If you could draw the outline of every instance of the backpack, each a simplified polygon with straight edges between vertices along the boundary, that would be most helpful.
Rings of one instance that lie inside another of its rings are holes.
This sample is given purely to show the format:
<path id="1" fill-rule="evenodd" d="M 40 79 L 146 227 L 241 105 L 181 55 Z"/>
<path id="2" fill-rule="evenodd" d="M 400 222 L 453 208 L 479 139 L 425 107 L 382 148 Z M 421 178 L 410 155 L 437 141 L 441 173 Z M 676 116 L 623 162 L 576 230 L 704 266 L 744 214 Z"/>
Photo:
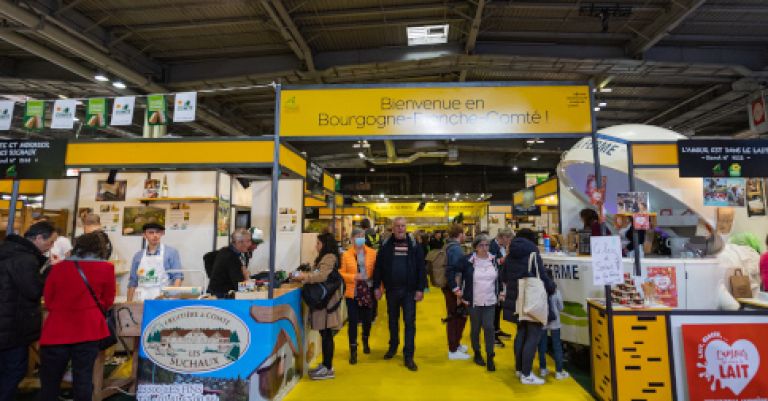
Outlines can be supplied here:
<path id="1" fill-rule="evenodd" d="M 427 268 L 430 273 L 430 278 L 433 285 L 438 287 L 443 288 L 447 285 L 446 269 L 447 261 L 447 249 L 451 244 L 446 244 L 441 249 L 430 251 L 425 259 L 427 263 Z"/>
<path id="2" fill-rule="evenodd" d="M 539 271 L 536 259 L 536 252 L 531 252 L 529 259 L 528 268 L 529 274 L 532 266 L 535 272 L 535 276 L 522 278 L 518 280 L 518 297 L 516 301 L 516 311 L 519 315 L 519 321 L 527 320 L 541 323 L 545 325 L 548 323 L 549 307 L 548 300 L 548 296 L 543 282 L 539 276 Z"/>
<path id="3" fill-rule="evenodd" d="M 342 277 L 336 268 L 334 268 L 323 283 L 312 283 L 303 285 L 301 292 L 302 298 L 311 310 L 321 310 L 326 308 L 331 297 L 335 293 L 342 287 L 343 281 Z M 335 311 L 338 307 L 340 302 L 329 309 L 329 313 Z"/>
<path id="4" fill-rule="evenodd" d="M 215 250 L 205 253 L 203 257 L 205 272 L 209 280 L 213 273 L 213 268 L 214 262 L 219 251 L 220 250 Z"/>

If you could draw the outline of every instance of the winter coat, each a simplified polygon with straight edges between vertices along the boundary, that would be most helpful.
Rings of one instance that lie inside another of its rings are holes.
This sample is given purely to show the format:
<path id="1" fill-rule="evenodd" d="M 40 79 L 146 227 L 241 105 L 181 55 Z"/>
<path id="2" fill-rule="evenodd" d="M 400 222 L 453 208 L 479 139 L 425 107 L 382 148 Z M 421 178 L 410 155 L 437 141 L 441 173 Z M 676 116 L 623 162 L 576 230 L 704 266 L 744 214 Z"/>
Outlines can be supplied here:
<path id="1" fill-rule="evenodd" d="M 353 246 L 342 254 L 342 262 L 339 272 L 344 279 L 345 287 L 345 291 L 344 296 L 351 299 L 354 298 L 355 287 L 356 283 L 356 277 L 358 273 L 357 249 Z M 365 257 L 365 266 L 367 277 L 372 280 L 375 266 L 377 252 L 373 249 L 367 246 L 364 247 Z"/>
<path id="2" fill-rule="evenodd" d="M 461 267 L 456 271 L 454 271 L 454 278 L 456 273 L 461 274 L 460 283 L 462 294 L 462 299 L 468 302 L 470 306 L 473 306 L 474 286 L 474 262 L 473 264 L 475 253 L 463 257 Z M 499 299 L 499 295 L 502 291 L 502 287 L 499 273 L 496 280 L 496 287 L 495 292 L 497 300 Z M 498 267 L 496 263 L 496 259 L 493 255 L 489 255 L 494 266 L 498 272 Z"/>
<path id="3" fill-rule="evenodd" d="M 341 289 L 332 295 L 325 309 L 311 310 L 311 328 L 314 330 L 321 330 L 329 328 L 334 329 L 341 329 L 343 325 L 340 306 L 343 296 Z M 317 283 L 321 283 L 326 281 L 328 276 L 338 264 L 338 259 L 336 255 L 326 253 L 314 267 L 313 271 L 307 274 L 304 284 Z"/>
<path id="4" fill-rule="evenodd" d="M 537 245 L 525 238 L 517 237 L 510 244 L 509 251 L 500 274 L 502 278 L 502 282 L 506 291 L 506 297 L 502 306 L 504 310 L 504 319 L 508 321 L 517 321 L 514 315 L 516 312 L 516 301 L 518 297 L 518 280 L 527 277 L 535 277 L 536 275 L 534 271 L 528 269 L 529 258 L 531 253 L 536 253 L 536 263 L 538 267 L 538 276 L 543 282 L 548 294 L 553 293 L 556 287 L 554 283 L 546 273 Z M 554 320 L 554 311 L 549 307 L 549 321 Z"/>
<path id="5" fill-rule="evenodd" d="M 407 236 L 408 250 L 408 274 L 406 290 L 412 292 L 423 291 L 427 286 L 427 281 L 424 255 L 423 254 L 421 248 L 410 235 Z M 382 245 L 378 252 L 374 272 L 374 288 L 379 288 L 382 283 L 385 289 L 391 288 L 392 282 L 392 265 L 394 257 L 394 235 L 388 238 Z"/>
<path id="6" fill-rule="evenodd" d="M 104 316 L 88 290 L 75 265 L 74 260 L 68 259 L 52 267 L 45 284 L 44 293 L 46 308 L 49 312 L 44 324 L 40 341 L 40 345 L 51 345 L 72 344 L 103 339 L 110 334 Z M 106 310 L 112 306 L 115 297 L 116 285 L 113 265 L 108 262 L 97 260 L 78 260 L 79 265 L 102 306 Z"/>
<path id="7" fill-rule="evenodd" d="M 31 241 L 12 233 L 6 239 L 4 243 L 0 244 L 0 350 L 27 345 L 39 339 L 41 330 L 41 298 L 43 291 L 43 280 L 39 271 L 47 259 Z"/>

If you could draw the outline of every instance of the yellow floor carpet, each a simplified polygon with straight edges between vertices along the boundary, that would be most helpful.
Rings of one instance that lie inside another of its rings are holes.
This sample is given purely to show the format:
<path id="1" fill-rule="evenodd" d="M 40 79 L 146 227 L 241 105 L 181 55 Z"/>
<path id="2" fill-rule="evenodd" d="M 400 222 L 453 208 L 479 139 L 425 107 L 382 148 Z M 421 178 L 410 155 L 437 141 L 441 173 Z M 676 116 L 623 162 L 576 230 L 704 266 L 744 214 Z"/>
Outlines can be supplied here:
<path id="1" fill-rule="evenodd" d="M 371 355 L 359 353 L 358 364 L 353 366 L 348 363 L 349 354 L 347 330 L 346 326 L 335 338 L 336 350 L 334 359 L 335 379 L 314 382 L 306 377 L 286 396 L 285 401 L 358 400 L 372 401 L 377 400 L 417 401 L 432 400 L 450 401 L 489 400 L 549 401 L 554 400 L 594 400 L 591 396 L 572 379 L 559 381 L 550 376 L 544 386 L 524 386 L 515 378 L 512 340 L 506 341 L 507 346 L 502 349 L 496 348 L 496 372 L 491 373 L 470 361 L 448 361 L 447 356 L 447 344 L 445 328 L 440 319 L 445 316 L 444 298 L 440 291 L 433 288 L 417 306 L 417 323 L 415 361 L 419 368 L 418 372 L 412 372 L 404 368 L 402 354 L 402 341 L 396 357 L 387 361 L 382 358 L 388 347 L 388 337 L 386 307 L 383 301 L 379 303 L 379 317 L 373 327 L 371 337 Z M 514 334 L 514 325 L 504 321 L 501 329 Z M 469 346 L 469 321 L 462 343 Z M 550 368 L 555 366 L 549 358 L 548 363 Z M 533 367 L 538 371 L 538 358 Z"/>

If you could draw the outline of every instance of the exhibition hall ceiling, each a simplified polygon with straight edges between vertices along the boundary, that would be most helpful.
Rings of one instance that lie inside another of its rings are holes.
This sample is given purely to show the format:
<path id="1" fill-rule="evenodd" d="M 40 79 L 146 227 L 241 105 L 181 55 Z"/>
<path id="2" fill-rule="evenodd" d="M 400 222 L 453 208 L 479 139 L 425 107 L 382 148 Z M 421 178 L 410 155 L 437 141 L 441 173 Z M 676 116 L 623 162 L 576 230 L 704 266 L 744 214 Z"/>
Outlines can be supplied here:
<path id="1" fill-rule="evenodd" d="M 195 123 L 169 125 L 168 134 L 180 136 L 254 136 L 271 134 L 274 124 L 274 90 L 264 84 L 319 84 L 409 82 L 532 81 L 591 81 L 604 90 L 596 92 L 598 128 L 625 123 L 643 123 L 668 127 L 689 136 L 749 136 L 746 100 L 768 82 L 768 3 L 758 0 L 623 0 L 607 2 L 564 1 L 296 0 L 33 0 L 0 2 L 0 97 L 29 96 L 46 99 L 199 91 L 200 109 Z M 295 146 L 323 160 L 329 168 L 351 169 L 371 168 L 349 160 L 359 152 L 345 143 Z M 504 141 L 495 147 L 478 166 L 511 168 L 518 150 L 528 148 L 523 141 Z M 409 47 L 407 27 L 442 26 L 445 43 Z M 397 142 L 397 157 L 407 157 L 419 152 L 448 152 L 451 143 L 445 141 Z M 79 137 L 127 137 L 141 135 L 141 121 L 137 116 L 134 126 L 118 130 L 77 130 Z M 459 156 L 465 166 L 483 157 L 475 143 L 460 143 Z M 121 90 L 93 80 L 97 71 L 128 86 Z M 372 146 L 370 158 L 388 157 L 383 142 Z M 423 157 L 414 164 L 444 165 L 446 159 Z M 47 130 L 43 136 L 73 137 L 74 131 Z M 22 138 L 31 134 L 17 127 L 6 135 Z"/>

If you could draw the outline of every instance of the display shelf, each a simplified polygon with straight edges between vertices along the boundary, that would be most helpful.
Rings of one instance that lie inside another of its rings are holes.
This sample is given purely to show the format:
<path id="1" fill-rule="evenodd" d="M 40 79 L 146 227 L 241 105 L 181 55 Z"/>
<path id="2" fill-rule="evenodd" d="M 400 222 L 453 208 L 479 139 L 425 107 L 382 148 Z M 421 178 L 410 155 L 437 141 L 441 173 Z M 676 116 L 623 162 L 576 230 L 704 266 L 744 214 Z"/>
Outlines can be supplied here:
<path id="1" fill-rule="evenodd" d="M 202 203 L 207 202 L 216 202 L 218 198 L 212 197 L 165 197 L 163 198 L 141 198 L 137 199 L 141 202 L 146 203 L 154 202 L 159 203 L 177 203 L 175 202 L 184 203 L 189 203 L 198 202 Z"/>

